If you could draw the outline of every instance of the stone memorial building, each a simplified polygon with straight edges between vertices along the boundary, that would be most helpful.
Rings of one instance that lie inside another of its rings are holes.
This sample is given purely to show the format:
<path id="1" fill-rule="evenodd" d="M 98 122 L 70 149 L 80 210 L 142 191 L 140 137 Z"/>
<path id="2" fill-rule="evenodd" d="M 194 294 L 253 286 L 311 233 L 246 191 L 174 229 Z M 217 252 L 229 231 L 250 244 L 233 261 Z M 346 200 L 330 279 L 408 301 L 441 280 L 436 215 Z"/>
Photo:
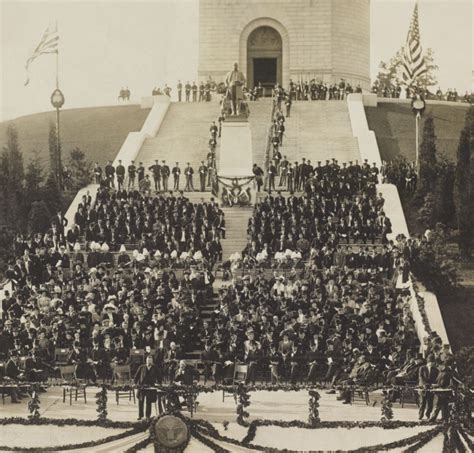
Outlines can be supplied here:
<path id="1" fill-rule="evenodd" d="M 359 84 L 364 88 L 369 89 L 370 33 L 370 0 L 200 0 L 199 11 L 199 60 L 198 69 L 200 81 L 210 77 L 219 82 L 223 80 L 226 73 L 232 69 L 233 62 L 238 62 L 247 79 L 247 86 L 252 87 L 259 82 L 267 86 L 277 83 L 287 86 L 290 79 L 295 80 L 320 79 L 327 83 L 338 82 L 343 78 L 354 86 Z"/>

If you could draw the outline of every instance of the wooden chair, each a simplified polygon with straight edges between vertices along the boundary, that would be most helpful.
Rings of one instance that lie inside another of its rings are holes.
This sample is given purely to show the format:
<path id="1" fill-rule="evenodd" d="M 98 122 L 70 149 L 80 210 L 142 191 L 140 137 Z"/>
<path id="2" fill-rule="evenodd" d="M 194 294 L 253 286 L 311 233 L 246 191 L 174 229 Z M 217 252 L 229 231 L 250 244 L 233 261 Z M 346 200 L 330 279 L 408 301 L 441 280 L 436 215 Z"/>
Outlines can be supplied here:
<path id="1" fill-rule="evenodd" d="M 248 370 L 248 365 L 246 364 L 242 364 L 236 363 L 234 366 L 234 371 L 232 381 L 232 385 L 234 389 L 238 384 L 245 383 L 247 378 Z M 234 392 L 226 394 L 226 392 L 224 388 L 223 391 L 223 403 L 226 397 L 234 396 Z"/>
<path id="2" fill-rule="evenodd" d="M 416 381 L 407 381 L 403 387 L 400 391 L 400 402 L 402 409 L 406 403 L 410 404 L 415 404 L 419 407 L 419 394 L 416 389 L 418 382 Z"/>
<path id="3" fill-rule="evenodd" d="M 115 385 L 130 386 L 126 389 L 116 389 L 116 403 L 119 404 L 120 398 L 124 398 L 128 397 L 129 401 L 133 399 L 134 405 L 136 402 L 135 393 L 132 387 L 131 369 L 129 365 L 117 365 L 113 370 L 113 382 Z"/>
<path id="4" fill-rule="evenodd" d="M 75 365 L 67 365 L 63 366 L 60 366 L 60 371 L 61 379 L 63 382 L 62 389 L 63 387 L 63 403 L 65 403 L 67 394 L 69 398 L 70 405 L 72 405 L 72 396 L 74 392 L 76 402 L 79 396 L 84 399 L 84 403 L 87 404 L 86 389 L 87 385 L 84 383 L 76 379 L 75 374 Z M 81 392 L 79 395 L 79 390 Z"/>
<path id="5" fill-rule="evenodd" d="M 368 387 L 362 386 L 361 387 L 353 388 L 351 390 L 350 398 L 350 402 L 351 404 L 357 400 L 359 400 L 364 401 L 366 405 L 370 404 L 369 392 Z"/>

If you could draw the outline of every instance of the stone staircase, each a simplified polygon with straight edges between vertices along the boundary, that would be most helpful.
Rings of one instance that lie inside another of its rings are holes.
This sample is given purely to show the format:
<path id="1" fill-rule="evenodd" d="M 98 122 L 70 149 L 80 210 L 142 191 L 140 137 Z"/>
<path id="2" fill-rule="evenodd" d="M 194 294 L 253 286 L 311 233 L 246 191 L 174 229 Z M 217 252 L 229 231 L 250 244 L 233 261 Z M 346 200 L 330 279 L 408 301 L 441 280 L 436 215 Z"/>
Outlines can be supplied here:
<path id="1" fill-rule="evenodd" d="M 249 102 L 250 115 L 248 119 L 250 125 L 252 137 L 253 163 L 257 163 L 258 165 L 263 166 L 265 158 L 265 152 L 271 119 L 270 117 L 272 106 L 272 98 L 261 98 L 257 101 L 253 102 Z"/>
<path id="2" fill-rule="evenodd" d="M 178 161 L 182 171 L 180 182 L 180 189 L 185 187 L 185 178 L 183 172 L 188 161 L 196 172 L 193 179 L 195 189 L 199 187 L 199 178 L 197 170 L 202 160 L 206 161 L 208 151 L 209 129 L 212 121 L 217 121 L 219 114 L 219 104 L 216 99 L 210 102 L 182 103 L 175 102 L 171 103 L 156 137 L 146 140 L 143 145 L 137 157 L 136 162 L 142 161 L 147 169 L 157 158 L 160 162 L 164 159 L 171 169 Z M 172 176 L 169 183 L 172 187 Z"/>
<path id="3" fill-rule="evenodd" d="M 222 240 L 223 254 L 223 261 L 228 260 L 229 256 L 238 251 L 240 254 L 247 244 L 247 233 L 248 221 L 251 216 L 253 211 L 253 207 L 223 207 L 222 209 L 225 215 L 226 229 L 226 238 Z"/>
<path id="4" fill-rule="evenodd" d="M 281 151 L 282 155 L 286 155 L 288 160 L 301 162 L 302 158 L 310 159 L 314 167 L 319 160 L 324 165 L 326 159 L 336 158 L 340 163 L 352 160 L 360 160 L 360 155 L 357 140 L 353 135 L 346 101 L 298 101 L 293 103 L 290 117 L 285 120 L 285 134 Z"/>

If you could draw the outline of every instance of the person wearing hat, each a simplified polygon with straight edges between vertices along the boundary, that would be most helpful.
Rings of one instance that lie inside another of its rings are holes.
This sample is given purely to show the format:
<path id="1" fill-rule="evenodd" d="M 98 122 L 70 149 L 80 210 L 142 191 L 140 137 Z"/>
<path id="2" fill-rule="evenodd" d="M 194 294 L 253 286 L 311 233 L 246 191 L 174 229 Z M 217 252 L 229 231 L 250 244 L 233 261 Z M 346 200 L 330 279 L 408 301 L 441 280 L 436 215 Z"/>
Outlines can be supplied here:
<path id="1" fill-rule="evenodd" d="M 152 172 L 154 183 L 155 192 L 159 192 L 161 189 L 161 167 L 158 160 L 154 160 L 156 162 L 147 169 Z"/>
<path id="2" fill-rule="evenodd" d="M 191 167 L 190 162 L 187 162 L 187 165 L 184 171 L 184 173 L 186 180 L 185 191 L 194 191 L 193 183 L 193 179 L 194 169 Z"/>
<path id="3" fill-rule="evenodd" d="M 176 162 L 175 166 L 172 168 L 172 172 L 174 181 L 173 189 L 177 191 L 179 190 L 179 185 L 181 170 L 179 166 L 179 162 Z"/>
<path id="4" fill-rule="evenodd" d="M 452 358 L 448 358 L 439 366 L 439 373 L 436 380 L 436 385 L 441 391 L 436 392 L 437 400 L 435 409 L 429 421 L 436 421 L 439 414 L 441 412 L 443 422 L 449 420 L 449 404 L 452 398 L 452 392 L 449 390 L 453 384 L 453 371 L 454 361 Z"/>

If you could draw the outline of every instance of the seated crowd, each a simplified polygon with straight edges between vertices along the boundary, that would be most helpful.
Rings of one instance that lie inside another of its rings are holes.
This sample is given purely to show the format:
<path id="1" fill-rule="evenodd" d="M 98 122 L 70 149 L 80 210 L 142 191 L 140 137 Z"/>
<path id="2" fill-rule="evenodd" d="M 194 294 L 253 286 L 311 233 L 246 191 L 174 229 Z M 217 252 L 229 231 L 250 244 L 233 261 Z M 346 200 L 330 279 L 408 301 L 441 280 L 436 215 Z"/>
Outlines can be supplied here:
<path id="1" fill-rule="evenodd" d="M 221 260 L 222 247 L 220 241 L 225 234 L 225 221 L 223 212 L 212 197 L 210 202 L 192 203 L 181 193 L 176 197 L 172 195 L 147 196 L 135 191 L 126 192 L 125 190 L 115 192 L 99 187 L 94 204 L 86 195 L 78 206 L 74 223 L 64 239 L 70 251 L 82 236 L 88 245 L 92 243 L 107 244 L 111 251 L 118 251 L 123 244 L 136 244 L 141 253 L 145 248 L 151 254 L 158 252 L 164 258 L 185 252 L 192 254 L 199 251 L 210 261 Z"/>
<path id="2" fill-rule="evenodd" d="M 303 159 L 296 184 L 304 189 L 305 195 L 297 198 L 292 192 L 287 199 L 279 193 L 275 197 L 270 194 L 263 200 L 255 204 L 253 217 L 249 221 L 248 231 L 249 241 L 243 254 L 256 258 L 256 254 L 264 251 L 268 257 L 272 257 L 276 252 L 296 249 L 298 241 L 304 241 L 317 250 L 334 249 L 341 242 L 374 242 L 378 239 L 384 243 L 386 234 L 391 232 L 391 223 L 383 211 L 384 200 L 381 194 L 377 194 L 375 188 L 378 178 L 378 169 L 365 162 L 361 167 L 358 163 L 339 166 L 336 160 L 323 166 L 319 164 L 314 168 Z M 307 245 L 304 250 L 310 250 Z"/>

